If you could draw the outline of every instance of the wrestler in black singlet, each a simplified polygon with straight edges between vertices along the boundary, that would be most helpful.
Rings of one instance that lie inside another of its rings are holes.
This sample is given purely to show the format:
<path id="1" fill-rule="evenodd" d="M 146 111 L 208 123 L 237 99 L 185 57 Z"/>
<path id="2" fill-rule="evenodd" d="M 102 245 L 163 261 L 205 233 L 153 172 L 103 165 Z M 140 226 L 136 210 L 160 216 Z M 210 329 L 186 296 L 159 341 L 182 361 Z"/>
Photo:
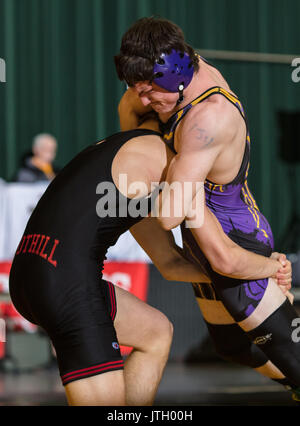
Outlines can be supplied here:
<path id="1" fill-rule="evenodd" d="M 113 321 L 117 310 L 113 286 L 102 279 L 102 271 L 106 253 L 109 247 L 115 244 L 119 236 L 145 216 L 141 214 L 131 218 L 127 211 L 132 202 L 143 211 L 149 213 L 154 196 L 131 200 L 122 195 L 114 184 L 111 172 L 112 162 L 121 147 L 130 139 L 142 136 L 160 134 L 150 130 L 139 129 L 113 135 L 100 144 L 90 146 L 77 155 L 57 176 L 51 183 L 37 205 L 28 223 L 14 258 L 10 275 L 10 292 L 12 300 L 17 309 L 27 320 L 40 326 L 47 332 L 55 348 L 60 372 L 63 384 L 105 372 L 124 368 Z M 97 185 L 106 181 L 112 190 L 108 204 L 103 205 L 102 212 L 109 207 L 116 211 L 115 217 L 99 217 L 99 201 L 102 196 L 96 193 Z"/>

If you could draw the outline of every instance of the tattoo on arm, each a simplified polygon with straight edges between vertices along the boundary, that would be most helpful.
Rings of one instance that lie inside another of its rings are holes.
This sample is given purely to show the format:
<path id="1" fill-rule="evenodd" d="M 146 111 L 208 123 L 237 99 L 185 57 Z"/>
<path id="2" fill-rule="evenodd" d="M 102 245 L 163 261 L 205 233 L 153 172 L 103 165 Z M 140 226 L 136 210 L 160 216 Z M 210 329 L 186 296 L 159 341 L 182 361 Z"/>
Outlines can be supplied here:
<path id="1" fill-rule="evenodd" d="M 196 131 L 196 138 L 203 143 L 203 147 L 206 147 L 210 145 L 214 140 L 214 138 L 209 136 L 206 131 L 205 129 L 201 128 L 198 127 L 197 124 L 193 124 L 195 125 L 191 128 L 191 131 Z"/>

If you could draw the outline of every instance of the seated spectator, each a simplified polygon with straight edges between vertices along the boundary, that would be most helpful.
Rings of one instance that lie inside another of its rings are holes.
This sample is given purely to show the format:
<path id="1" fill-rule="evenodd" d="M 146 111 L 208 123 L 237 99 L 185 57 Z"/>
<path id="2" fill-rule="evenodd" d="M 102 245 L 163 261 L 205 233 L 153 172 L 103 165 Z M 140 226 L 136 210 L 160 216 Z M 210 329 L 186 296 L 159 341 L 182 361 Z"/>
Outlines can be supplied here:
<path id="1" fill-rule="evenodd" d="M 33 138 L 32 152 L 24 156 L 22 166 L 18 171 L 13 181 L 18 182 L 27 182 L 25 183 L 51 180 L 55 177 L 57 170 L 53 166 L 53 162 L 56 156 L 57 145 L 57 141 L 52 135 L 44 133 L 45 134 L 39 134 Z"/>

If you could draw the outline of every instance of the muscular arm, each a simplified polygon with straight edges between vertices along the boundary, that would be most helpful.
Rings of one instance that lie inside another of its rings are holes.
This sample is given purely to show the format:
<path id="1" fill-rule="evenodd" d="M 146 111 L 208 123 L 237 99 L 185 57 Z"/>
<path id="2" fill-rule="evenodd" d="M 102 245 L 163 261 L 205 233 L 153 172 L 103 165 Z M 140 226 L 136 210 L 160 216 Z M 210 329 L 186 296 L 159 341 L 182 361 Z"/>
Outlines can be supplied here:
<path id="1" fill-rule="evenodd" d="M 207 207 L 205 207 L 204 220 L 203 227 L 191 229 L 195 239 L 209 261 L 214 271 L 222 275 L 242 279 L 253 280 L 271 277 L 275 277 L 278 271 L 282 269 L 281 263 L 277 260 L 259 255 L 244 249 L 236 244 L 224 233 L 220 224 L 216 218 Z"/>
<path id="2" fill-rule="evenodd" d="M 205 214 L 204 226 L 198 229 L 192 230 L 195 239 L 199 245 L 215 271 L 220 274 L 234 278 L 252 280 L 272 277 L 276 277 L 277 272 L 282 269 L 281 263 L 273 258 L 268 258 L 248 251 L 242 248 L 229 239 L 222 229 L 218 221 L 212 213 L 206 207 Z M 190 282 L 209 282 L 211 281 L 197 264 L 192 264 L 183 256 L 182 251 L 176 244 L 172 232 L 163 230 L 156 219 L 152 217 L 148 217 L 143 220 L 132 227 L 130 231 L 134 237 L 151 259 L 164 278 L 168 280 Z"/>
<path id="3" fill-rule="evenodd" d="M 155 218 L 147 217 L 132 227 L 130 231 L 133 236 L 139 244 L 145 251 L 151 259 L 164 278 L 168 280 L 190 282 L 210 282 L 210 280 L 204 273 L 198 264 L 194 264 L 185 259 L 180 248 L 176 244 L 172 232 L 163 230 Z"/>
<path id="4" fill-rule="evenodd" d="M 199 208 L 204 202 L 203 184 L 222 148 L 223 137 L 227 138 L 226 131 L 226 123 L 222 117 L 217 115 L 216 107 L 213 106 L 207 109 L 200 109 L 197 113 L 190 111 L 191 117 L 188 121 L 184 121 L 179 127 L 177 131 L 177 137 L 178 141 L 177 152 L 170 164 L 167 174 L 166 179 L 167 184 L 157 200 L 156 207 L 159 221 L 164 229 L 169 230 L 179 225 L 185 218 L 189 219 L 194 218 L 189 227 L 199 227 L 202 223 L 202 212 Z M 173 190 L 178 187 L 178 191 Z M 170 211 L 170 215 L 165 213 Z"/>
<path id="5" fill-rule="evenodd" d="M 189 226 L 198 244 L 206 256 L 214 270 L 220 274 L 234 278 L 253 280 L 270 277 L 275 277 L 277 273 L 282 272 L 282 266 L 280 262 L 274 259 L 264 257 L 243 249 L 227 237 L 217 219 L 206 206 L 204 199 L 203 186 L 198 191 L 194 183 L 203 183 L 221 151 L 223 138 L 230 142 L 231 135 L 225 118 L 219 115 L 217 108 L 212 107 L 193 115 L 190 121 L 183 124 L 179 130 L 178 136 L 179 140 L 178 153 L 173 159 L 168 170 L 166 179 L 168 183 L 177 182 L 183 186 L 187 181 L 194 185 L 192 192 L 186 195 L 183 190 L 184 195 L 181 201 L 184 207 L 181 216 L 164 215 L 164 203 L 170 203 L 171 209 L 179 201 L 179 197 L 167 187 L 167 191 L 160 193 L 158 219 L 164 229 L 171 229 L 179 224 L 185 219 L 194 219 L 189 221 Z"/>
<path id="6" fill-rule="evenodd" d="M 242 279 L 256 279 L 274 276 L 281 277 L 281 283 L 286 282 L 286 277 L 290 281 L 291 269 L 289 261 L 284 275 L 281 263 L 274 259 L 269 259 L 246 250 L 237 245 L 227 237 L 215 216 L 205 207 L 203 198 L 204 218 L 205 222 L 203 226 L 192 229 L 195 238 L 208 259 L 213 269 L 220 274 Z M 192 143 L 180 146 L 178 155 L 174 156 L 169 167 L 167 177 L 167 182 L 178 181 L 184 184 L 187 175 L 191 182 L 203 182 L 220 150 L 220 145 L 217 139 L 218 133 L 222 131 L 222 121 L 216 126 L 214 117 L 204 115 L 202 125 L 198 125 L 195 120 L 180 128 L 180 137 L 185 137 Z M 176 250 L 175 243 L 171 234 L 164 234 L 162 229 L 158 227 L 156 222 L 151 222 L 152 227 L 146 228 L 151 223 L 144 220 L 132 228 L 135 237 L 164 276 L 169 278 L 172 253 L 175 255 L 174 259 L 178 259 L 179 254 Z M 145 109 L 133 90 L 128 89 L 121 100 L 119 110 L 121 126 L 123 130 L 136 128 L 139 120 L 139 114 L 143 115 Z M 167 230 L 176 227 L 185 218 L 184 211 L 181 217 L 159 217 L 160 224 Z M 182 281 L 200 281 L 199 276 L 197 279 L 183 275 Z M 165 254 L 170 246 L 169 257 L 164 259 Z M 172 275 L 172 280 L 181 280 L 177 275 L 175 279 Z M 196 272 L 191 270 L 191 274 Z M 202 196 L 199 190 L 198 194 Z M 195 192 L 193 196 L 195 201 Z"/>

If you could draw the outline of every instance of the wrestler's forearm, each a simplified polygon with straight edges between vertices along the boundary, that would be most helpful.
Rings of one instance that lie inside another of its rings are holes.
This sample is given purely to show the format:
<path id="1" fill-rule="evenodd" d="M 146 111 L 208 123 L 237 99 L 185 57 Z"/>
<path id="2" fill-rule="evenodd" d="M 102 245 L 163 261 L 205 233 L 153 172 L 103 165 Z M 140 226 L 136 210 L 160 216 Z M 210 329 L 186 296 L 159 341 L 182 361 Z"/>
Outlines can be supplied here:
<path id="1" fill-rule="evenodd" d="M 130 232 L 138 243 L 144 250 L 150 258 L 156 267 L 165 279 L 173 281 L 194 282 L 205 282 L 210 281 L 203 272 L 200 265 L 191 262 L 185 258 L 183 251 L 176 243 L 172 232 L 167 232 L 162 229 L 155 218 L 151 217 L 147 217 L 130 228 Z"/>
<path id="2" fill-rule="evenodd" d="M 226 275 L 233 278 L 237 278 L 251 280 L 266 278 L 275 276 L 278 271 L 283 266 L 277 260 L 256 254 L 252 252 L 245 250 L 238 246 L 235 246 L 230 249 L 231 262 L 232 266 L 230 270 L 225 274 L 219 271 L 222 275 Z"/>
<path id="3" fill-rule="evenodd" d="M 126 131 L 136 129 L 139 125 L 139 118 L 148 112 L 152 111 L 152 108 L 148 106 L 148 107 L 143 106 L 136 92 L 132 89 L 128 89 L 124 94 L 121 99 L 118 107 L 118 111 L 120 123 L 120 127 L 122 131 Z"/>
<path id="4" fill-rule="evenodd" d="M 172 260 L 169 264 L 165 264 L 163 268 L 162 267 L 160 271 L 163 276 L 168 280 L 172 281 L 193 282 L 212 282 L 203 271 L 200 266 L 201 265 L 194 264 L 185 259 L 180 253 L 181 250 L 173 249 L 173 255 Z"/>
<path id="5" fill-rule="evenodd" d="M 217 219 L 209 209 L 205 206 L 204 225 L 197 229 L 191 229 L 193 235 L 209 262 L 213 270 L 219 274 L 233 278 L 249 280 L 261 279 L 274 276 L 282 266 L 278 260 L 258 255 L 239 246 L 226 235 Z"/>

